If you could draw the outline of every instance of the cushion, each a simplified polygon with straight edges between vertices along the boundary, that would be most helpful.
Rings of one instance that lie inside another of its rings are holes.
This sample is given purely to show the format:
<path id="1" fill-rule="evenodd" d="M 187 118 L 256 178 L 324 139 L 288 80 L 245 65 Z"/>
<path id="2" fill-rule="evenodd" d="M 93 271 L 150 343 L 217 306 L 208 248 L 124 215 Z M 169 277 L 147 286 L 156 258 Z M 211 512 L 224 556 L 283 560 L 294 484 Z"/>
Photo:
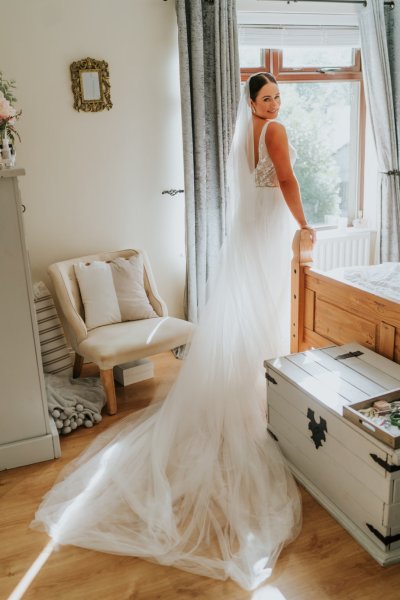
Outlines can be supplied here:
<path id="1" fill-rule="evenodd" d="M 144 287 L 144 268 L 143 257 L 140 253 L 127 259 L 119 257 L 111 261 L 94 261 L 88 264 L 81 262 L 73 265 L 78 282 L 85 312 L 85 321 L 88 330 L 105 325 L 127 321 L 139 320 L 158 317 L 149 300 Z"/>
<path id="2" fill-rule="evenodd" d="M 121 321 L 130 321 L 158 317 L 147 296 L 144 286 L 144 271 L 143 256 L 138 254 L 126 259 L 119 257 L 113 260 L 110 264 L 115 288 L 121 314 Z"/>
<path id="3" fill-rule="evenodd" d="M 45 373 L 65 375 L 68 376 L 72 375 L 72 358 L 68 349 L 63 329 L 56 310 L 53 299 L 48 289 L 44 283 L 40 281 L 33 284 L 34 302 L 38 327 L 43 369 Z"/>
<path id="4" fill-rule="evenodd" d="M 153 319 L 146 319 L 119 323 L 112 326 L 98 328 L 88 332 L 87 338 L 80 343 L 78 347 L 79 353 L 95 363 L 103 370 L 112 368 L 117 364 L 121 364 L 169 350 L 187 343 L 195 329 L 193 324 L 181 319 L 167 316 Z"/>
<path id="5" fill-rule="evenodd" d="M 115 289 L 110 264 L 102 261 L 94 261 L 88 264 L 81 262 L 73 265 L 79 286 L 85 313 L 85 322 L 88 330 L 101 326 L 121 322 L 121 314 Z"/>

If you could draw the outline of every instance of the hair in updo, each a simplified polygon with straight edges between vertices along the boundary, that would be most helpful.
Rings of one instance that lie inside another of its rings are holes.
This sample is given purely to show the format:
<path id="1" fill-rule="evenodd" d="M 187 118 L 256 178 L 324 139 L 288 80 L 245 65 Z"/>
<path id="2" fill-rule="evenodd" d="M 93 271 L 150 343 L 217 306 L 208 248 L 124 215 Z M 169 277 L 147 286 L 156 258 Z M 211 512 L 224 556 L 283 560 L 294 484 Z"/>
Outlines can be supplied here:
<path id="1" fill-rule="evenodd" d="M 249 82 L 249 90 L 250 98 L 255 101 L 259 91 L 266 84 L 270 82 L 277 84 L 275 77 L 270 73 L 266 72 L 262 72 L 254 75 L 250 77 Z"/>

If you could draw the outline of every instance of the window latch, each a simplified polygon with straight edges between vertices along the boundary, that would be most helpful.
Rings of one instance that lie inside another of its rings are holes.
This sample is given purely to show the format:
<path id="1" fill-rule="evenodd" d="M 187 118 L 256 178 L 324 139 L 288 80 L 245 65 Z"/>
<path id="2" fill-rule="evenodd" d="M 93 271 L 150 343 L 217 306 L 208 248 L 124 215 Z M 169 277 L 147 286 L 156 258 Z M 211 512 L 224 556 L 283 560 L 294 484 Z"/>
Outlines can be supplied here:
<path id="1" fill-rule="evenodd" d="M 337 72 L 339 72 L 343 69 L 335 67 L 330 67 L 332 68 L 324 68 L 318 69 L 318 71 L 316 72 L 322 73 Z"/>

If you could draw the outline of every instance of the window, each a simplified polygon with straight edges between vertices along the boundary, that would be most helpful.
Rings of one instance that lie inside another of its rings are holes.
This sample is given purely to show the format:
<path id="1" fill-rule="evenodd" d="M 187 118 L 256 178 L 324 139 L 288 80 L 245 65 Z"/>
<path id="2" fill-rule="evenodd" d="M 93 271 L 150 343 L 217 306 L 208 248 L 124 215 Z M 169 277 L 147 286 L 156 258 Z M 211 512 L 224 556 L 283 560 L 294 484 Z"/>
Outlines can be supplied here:
<path id="1" fill-rule="evenodd" d="M 363 176 L 365 117 L 365 104 L 362 81 L 361 60 L 359 48 L 318 44 L 318 46 L 284 46 L 279 49 L 265 49 L 252 45 L 240 47 L 241 76 L 244 82 L 251 74 L 264 70 L 273 73 L 280 85 L 282 104 L 280 119 L 285 123 L 291 143 L 297 148 L 298 156 L 295 166 L 295 172 L 300 184 L 307 219 L 314 225 L 332 225 L 337 223 L 339 217 L 347 217 L 349 225 L 363 206 Z"/>

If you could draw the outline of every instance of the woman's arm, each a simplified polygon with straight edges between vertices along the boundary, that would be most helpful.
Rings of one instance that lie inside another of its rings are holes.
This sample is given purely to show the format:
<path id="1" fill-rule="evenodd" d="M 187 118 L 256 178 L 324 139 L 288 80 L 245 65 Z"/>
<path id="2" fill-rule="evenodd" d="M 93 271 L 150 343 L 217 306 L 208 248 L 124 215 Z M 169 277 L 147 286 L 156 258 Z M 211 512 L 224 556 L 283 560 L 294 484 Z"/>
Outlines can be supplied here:
<path id="1" fill-rule="evenodd" d="M 285 200 L 294 218 L 302 229 L 309 229 L 311 233 L 313 241 L 315 241 L 315 232 L 308 224 L 304 214 L 299 185 L 293 170 L 290 159 L 288 141 L 285 127 L 281 123 L 274 121 L 268 125 L 266 132 L 266 143 L 267 149 L 276 171 L 279 183 L 281 189 Z"/>

